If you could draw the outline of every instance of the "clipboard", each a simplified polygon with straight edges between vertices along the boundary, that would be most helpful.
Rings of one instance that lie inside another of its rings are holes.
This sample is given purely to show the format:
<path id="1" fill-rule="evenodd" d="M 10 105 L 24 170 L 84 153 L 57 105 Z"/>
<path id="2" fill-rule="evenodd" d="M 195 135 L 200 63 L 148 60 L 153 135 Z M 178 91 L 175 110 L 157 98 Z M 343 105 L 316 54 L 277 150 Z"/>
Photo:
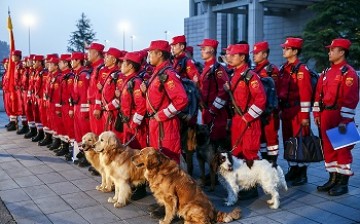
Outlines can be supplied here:
<path id="1" fill-rule="evenodd" d="M 346 132 L 344 133 L 340 133 L 337 127 L 327 130 L 326 133 L 335 151 L 336 150 L 346 147 L 346 146 L 355 145 L 355 144 L 360 142 L 360 135 L 355 123 L 356 122 L 351 122 L 346 125 Z"/>

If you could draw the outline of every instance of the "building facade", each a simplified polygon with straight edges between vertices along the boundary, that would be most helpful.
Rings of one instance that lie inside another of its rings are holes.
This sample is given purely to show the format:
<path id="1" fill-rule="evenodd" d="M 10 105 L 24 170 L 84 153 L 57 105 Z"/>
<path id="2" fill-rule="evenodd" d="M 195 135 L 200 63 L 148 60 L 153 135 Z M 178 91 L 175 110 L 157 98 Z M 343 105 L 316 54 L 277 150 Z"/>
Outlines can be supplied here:
<path id="1" fill-rule="evenodd" d="M 201 61 L 199 49 L 196 45 L 201 42 L 203 38 L 211 38 L 219 40 L 219 52 L 229 44 L 233 44 L 244 39 L 250 44 L 251 48 L 255 42 L 267 40 L 271 48 L 270 59 L 274 64 L 279 65 L 283 63 L 282 52 L 280 45 L 287 36 L 301 36 L 307 22 L 313 17 L 313 13 L 308 7 L 319 0 L 189 0 L 189 17 L 185 19 L 185 34 L 187 38 L 188 45 L 194 46 L 194 52 L 195 60 Z"/>

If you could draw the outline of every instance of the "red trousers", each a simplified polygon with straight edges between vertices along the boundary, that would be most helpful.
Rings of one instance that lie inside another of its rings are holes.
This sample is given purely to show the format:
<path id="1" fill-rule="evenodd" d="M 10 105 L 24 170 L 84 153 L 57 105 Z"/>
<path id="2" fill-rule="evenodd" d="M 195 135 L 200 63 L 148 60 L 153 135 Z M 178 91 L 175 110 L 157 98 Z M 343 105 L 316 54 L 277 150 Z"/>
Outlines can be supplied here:
<path id="1" fill-rule="evenodd" d="M 43 100 L 39 99 L 34 98 L 34 103 L 35 101 L 33 109 L 33 114 L 35 122 L 37 125 L 40 124 L 41 124 L 40 115 L 40 105 L 42 101 Z"/>
<path id="2" fill-rule="evenodd" d="M 101 115 L 100 119 L 95 118 L 95 115 L 94 117 L 93 113 L 95 109 L 96 105 L 92 104 L 90 104 L 89 119 L 90 117 L 90 128 L 92 132 L 99 136 L 105 129 L 105 122 L 106 122 L 105 118 L 103 114 Z"/>
<path id="3" fill-rule="evenodd" d="M 219 140 L 223 140 L 226 138 L 227 134 L 226 128 L 227 124 L 228 114 L 225 108 L 220 110 L 219 110 L 217 115 L 216 115 L 210 136 L 210 139 L 213 141 Z M 204 116 L 204 111 L 203 113 L 203 118 Z"/>
<path id="4" fill-rule="evenodd" d="M 143 123 L 139 126 L 138 126 L 136 135 L 134 139 L 129 145 L 132 148 L 137 149 L 141 149 L 146 147 L 147 145 L 147 128 L 143 121 Z M 130 140 L 135 134 L 135 130 L 129 127 L 129 125 L 132 121 L 124 125 L 123 142 L 124 144 Z"/>
<path id="5" fill-rule="evenodd" d="M 8 116 L 18 116 L 23 115 L 22 104 L 21 95 L 20 90 L 18 90 L 13 93 L 7 92 L 7 91 L 3 93 L 4 95 L 4 104 L 5 110 Z"/>
<path id="6" fill-rule="evenodd" d="M 325 110 L 320 113 L 320 129 L 322 140 L 322 144 L 324 155 L 326 171 L 331 172 L 335 172 L 340 173 L 346 175 L 354 175 L 350 168 L 350 166 L 353 160 L 352 156 L 351 151 L 354 147 L 354 145 L 345 147 L 337 150 L 334 150 L 326 134 L 326 130 L 337 127 L 341 121 L 340 110 Z"/>
<path id="7" fill-rule="evenodd" d="M 180 122 L 177 117 L 173 117 L 173 118 L 163 122 L 159 122 L 154 119 L 150 119 L 149 124 L 149 144 L 150 146 L 160 150 L 171 159 L 175 160 L 179 165 L 180 161 L 181 148 L 180 133 Z M 163 136 L 160 139 L 160 133 Z"/>
<path id="8" fill-rule="evenodd" d="M 236 114 L 232 119 L 231 134 L 231 144 L 233 149 L 232 154 L 237 157 L 248 160 L 254 160 L 259 159 L 258 154 L 260 146 L 261 128 L 261 121 L 258 119 L 252 122 L 247 126 L 245 122 L 240 115 Z"/>
<path id="9" fill-rule="evenodd" d="M 74 109 L 68 104 L 64 104 L 61 109 L 62 111 L 62 124 L 64 127 L 64 135 L 68 136 L 71 139 L 75 139 L 74 122 L 74 117 L 71 118 L 69 115 L 70 108 L 72 110 Z"/>
<path id="10" fill-rule="evenodd" d="M 50 125 L 52 130 L 56 132 L 56 134 L 61 135 L 65 135 L 65 128 L 63 122 L 62 123 L 63 117 L 62 119 L 63 114 L 60 115 L 60 116 L 56 114 L 56 111 L 61 111 L 61 108 L 57 108 L 54 103 L 50 103 L 49 114 L 51 122 L 51 124 Z"/>
<path id="11" fill-rule="evenodd" d="M 278 112 L 274 112 L 266 118 L 267 123 L 265 125 L 262 121 L 261 128 L 261 144 L 266 144 L 267 147 L 266 152 L 270 155 L 278 155 L 279 150 L 279 139 L 278 134 L 280 122 L 278 115 Z"/>
<path id="12" fill-rule="evenodd" d="M 78 104 L 74 106 L 74 130 L 75 138 L 76 142 L 80 143 L 82 142 L 82 138 L 86 133 L 90 132 L 89 113 L 89 111 L 81 111 L 81 108 L 79 104 Z"/>

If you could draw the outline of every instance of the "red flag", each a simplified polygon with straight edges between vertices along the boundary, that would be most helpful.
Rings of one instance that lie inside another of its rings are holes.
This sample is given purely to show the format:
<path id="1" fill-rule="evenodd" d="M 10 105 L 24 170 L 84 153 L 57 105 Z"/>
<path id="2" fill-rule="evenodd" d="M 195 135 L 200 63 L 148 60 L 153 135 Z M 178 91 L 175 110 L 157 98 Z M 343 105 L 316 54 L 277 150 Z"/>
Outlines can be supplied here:
<path id="1" fill-rule="evenodd" d="M 10 52 L 8 67 L 7 71 L 9 80 L 9 89 L 11 102 L 13 110 L 14 111 L 16 111 L 17 105 L 16 99 L 15 86 L 14 80 L 15 78 L 15 64 L 12 60 L 11 58 L 11 54 L 15 49 L 15 44 L 13 32 L 13 28 L 11 19 L 10 14 L 10 10 L 8 10 L 8 14 L 7 25 L 9 32 Z"/>

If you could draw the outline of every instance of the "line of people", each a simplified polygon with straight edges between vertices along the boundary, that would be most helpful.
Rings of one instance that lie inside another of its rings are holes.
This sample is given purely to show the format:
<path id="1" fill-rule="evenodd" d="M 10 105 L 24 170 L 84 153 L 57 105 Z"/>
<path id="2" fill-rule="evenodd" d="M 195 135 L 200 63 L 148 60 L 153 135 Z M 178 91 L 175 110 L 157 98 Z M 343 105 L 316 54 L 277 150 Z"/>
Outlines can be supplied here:
<path id="1" fill-rule="evenodd" d="M 127 52 L 111 47 L 105 53 L 103 44 L 91 43 L 87 49 L 87 54 L 76 52 L 61 55 L 49 54 L 45 58 L 41 55 L 31 55 L 21 60 L 22 56 L 19 50 L 11 52 L 11 60 L 16 64 L 15 75 L 15 93 L 9 90 L 9 75 L 5 73 L 3 84 L 5 108 L 10 120 L 7 126 L 8 131 L 14 130 L 42 146 L 48 145 L 50 150 L 55 150 L 57 156 L 66 156 L 70 161 L 73 141 L 81 142 L 81 137 L 90 131 L 98 135 L 106 130 L 114 131 L 122 143 L 134 148 L 142 148 L 150 146 L 160 149 L 164 154 L 180 164 L 181 153 L 188 164 L 188 172 L 192 174 L 192 150 L 188 149 L 188 141 L 192 139 L 189 134 L 194 132 L 196 124 L 207 124 L 210 129 L 210 140 L 214 147 L 231 150 L 233 155 L 246 160 L 247 165 L 251 168 L 253 161 L 262 158 L 276 164 L 279 153 L 279 139 L 280 119 L 284 142 L 302 132 L 303 137 L 310 134 L 310 113 L 313 107 L 315 122 L 320 127 L 326 169 L 330 174 L 328 182 L 318 187 L 318 191 L 327 191 L 331 195 L 339 195 L 347 193 L 349 176 L 353 175 L 351 168 L 352 159 L 351 152 L 352 146 L 337 150 L 333 149 L 326 135 L 326 130 L 338 126 L 341 131 L 346 130 L 346 124 L 354 119 L 355 109 L 359 100 L 359 79 L 354 69 L 346 63 L 351 43 L 348 39 L 337 38 L 328 46 L 330 66 L 321 75 L 315 89 L 312 85 L 310 72 L 306 65 L 299 60 L 303 42 L 301 38 L 290 37 L 281 45 L 286 63 L 279 68 L 268 60 L 270 49 L 267 41 L 255 43 L 252 51 L 255 67 L 251 69 L 249 45 L 245 42 L 230 45 L 225 49 L 224 64 L 217 61 L 218 40 L 205 39 L 199 44 L 201 57 L 204 62 L 203 66 L 192 60 L 193 48 L 186 45 L 186 36 L 175 36 L 170 43 L 163 40 L 152 41 L 147 49 L 134 52 Z M 198 87 L 200 94 L 199 114 L 191 117 L 179 115 L 191 101 L 182 83 L 182 79 L 189 79 Z M 289 162 L 289 170 L 285 178 L 295 186 L 307 184 L 307 168 L 309 164 Z M 261 79 L 269 76 L 274 80 L 279 106 L 271 109 L 267 104 L 269 100 Z M 257 189 L 253 188 L 244 193 L 244 197 L 252 197 L 257 195 Z M 22 129 L 18 128 L 17 117 L 21 117 Z M 81 163 L 86 163 L 83 158 Z"/>

